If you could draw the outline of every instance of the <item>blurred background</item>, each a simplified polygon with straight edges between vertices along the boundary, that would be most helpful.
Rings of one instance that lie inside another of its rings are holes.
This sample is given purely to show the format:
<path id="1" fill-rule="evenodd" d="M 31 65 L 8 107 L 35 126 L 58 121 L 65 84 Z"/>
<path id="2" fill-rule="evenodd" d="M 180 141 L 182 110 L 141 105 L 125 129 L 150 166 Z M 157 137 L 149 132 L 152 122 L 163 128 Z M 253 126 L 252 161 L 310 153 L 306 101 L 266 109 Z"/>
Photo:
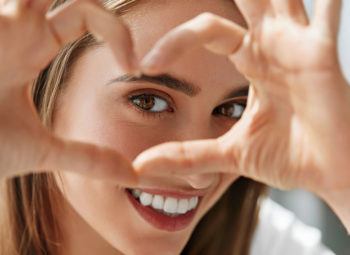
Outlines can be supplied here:
<path id="1" fill-rule="evenodd" d="M 310 193 L 300 190 L 288 191 L 288 192 L 272 189 L 270 193 L 271 198 L 286 208 L 294 212 L 298 218 L 308 225 L 316 227 L 322 231 L 323 239 L 323 243 L 338 255 L 350 255 L 350 237 L 338 219 L 332 212 L 326 204 Z M 345 74 L 350 83 L 350 0 L 343 0 L 342 20 L 339 38 L 339 54 L 344 74 Z M 312 0 L 306 0 L 305 3 L 308 9 L 310 15 L 312 15 Z"/>

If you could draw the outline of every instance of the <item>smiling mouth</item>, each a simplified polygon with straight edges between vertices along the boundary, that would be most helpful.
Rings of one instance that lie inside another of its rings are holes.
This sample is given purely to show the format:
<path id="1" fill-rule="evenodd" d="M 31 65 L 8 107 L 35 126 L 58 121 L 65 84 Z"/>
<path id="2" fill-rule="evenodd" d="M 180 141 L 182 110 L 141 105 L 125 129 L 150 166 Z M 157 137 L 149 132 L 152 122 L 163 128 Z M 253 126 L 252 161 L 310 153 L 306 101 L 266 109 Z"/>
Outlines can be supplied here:
<path id="1" fill-rule="evenodd" d="M 180 196 L 164 194 L 164 192 L 148 192 L 137 189 L 125 189 L 129 200 L 142 218 L 155 227 L 159 229 L 171 232 L 181 230 L 187 227 L 192 221 L 200 204 L 201 196 Z"/>

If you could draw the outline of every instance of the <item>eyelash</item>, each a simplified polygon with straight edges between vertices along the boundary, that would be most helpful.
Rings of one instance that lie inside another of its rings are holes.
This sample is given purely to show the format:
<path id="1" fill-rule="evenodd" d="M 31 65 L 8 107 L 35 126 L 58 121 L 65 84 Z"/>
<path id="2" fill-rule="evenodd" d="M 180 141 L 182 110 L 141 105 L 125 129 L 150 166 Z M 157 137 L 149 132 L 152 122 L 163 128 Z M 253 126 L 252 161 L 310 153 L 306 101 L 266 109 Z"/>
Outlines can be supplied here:
<path id="1" fill-rule="evenodd" d="M 245 110 L 247 102 L 247 98 L 245 97 L 238 97 L 240 98 L 232 99 L 231 99 L 220 105 L 216 107 L 213 111 L 213 115 L 220 117 L 224 117 L 226 118 L 239 120 L 243 114 Z M 220 108 L 227 106 L 231 106 L 229 105 L 237 105 L 244 109 L 242 111 L 242 112 L 239 117 L 232 118 L 224 115 L 220 113 Z M 221 115 L 223 116 L 218 116 Z"/>
<path id="2" fill-rule="evenodd" d="M 140 93 L 128 96 L 128 100 L 132 107 L 144 116 L 147 117 L 153 117 L 160 118 L 164 117 L 164 115 L 173 113 L 175 111 L 173 106 L 173 103 L 169 103 L 170 99 L 166 99 L 162 96 L 158 95 L 148 92 L 138 92 Z M 135 103 L 135 100 L 142 98 L 142 96 L 144 101 L 145 97 L 151 98 L 164 101 L 168 106 L 168 109 L 163 111 L 158 111 L 160 112 L 146 110 L 144 109 L 140 106 Z M 239 117 L 235 118 L 231 118 L 227 116 L 217 116 L 220 115 L 219 109 L 220 111 L 220 107 L 223 107 L 232 104 L 238 105 L 244 108 L 246 107 L 246 97 L 241 97 L 239 98 L 230 100 L 216 107 L 213 111 L 213 115 L 220 117 L 225 117 L 229 119 L 235 119 L 239 120 L 241 118 Z"/>

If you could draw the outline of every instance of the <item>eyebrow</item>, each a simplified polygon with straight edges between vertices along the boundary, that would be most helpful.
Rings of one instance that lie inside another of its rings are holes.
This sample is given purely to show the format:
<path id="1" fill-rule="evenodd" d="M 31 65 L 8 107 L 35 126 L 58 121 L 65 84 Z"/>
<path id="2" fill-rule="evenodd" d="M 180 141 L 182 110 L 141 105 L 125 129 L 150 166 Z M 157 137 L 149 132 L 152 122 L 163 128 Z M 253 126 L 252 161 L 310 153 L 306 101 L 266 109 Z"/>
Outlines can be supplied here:
<path id="1" fill-rule="evenodd" d="M 124 75 L 120 76 L 109 81 L 107 85 L 120 82 L 146 82 L 155 84 L 167 87 L 174 90 L 181 92 L 191 97 L 193 97 L 197 95 L 201 92 L 201 88 L 185 80 L 174 77 L 168 74 L 166 74 L 155 76 L 150 76 L 142 74 L 141 76 L 137 76 L 129 74 Z M 232 97 L 248 96 L 249 90 L 249 84 L 245 84 L 235 89 L 226 95 L 225 99 L 234 98 Z"/>
<path id="2" fill-rule="evenodd" d="M 157 76 L 150 76 L 142 74 L 142 75 L 138 77 L 133 75 L 127 74 L 126 74 L 111 80 L 106 85 L 118 82 L 146 82 L 155 84 L 167 87 L 174 90 L 179 91 L 191 97 L 193 97 L 199 94 L 201 90 L 201 88 L 192 84 L 189 82 L 185 80 L 176 78 L 168 74 L 165 74 Z"/>

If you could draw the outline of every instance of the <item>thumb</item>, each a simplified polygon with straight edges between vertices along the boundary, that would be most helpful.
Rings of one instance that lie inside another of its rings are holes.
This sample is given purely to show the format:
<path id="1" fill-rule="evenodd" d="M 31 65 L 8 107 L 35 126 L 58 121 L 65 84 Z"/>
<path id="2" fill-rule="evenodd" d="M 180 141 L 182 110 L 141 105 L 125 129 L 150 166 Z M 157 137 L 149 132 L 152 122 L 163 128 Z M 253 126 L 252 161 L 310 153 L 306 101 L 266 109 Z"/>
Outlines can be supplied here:
<path id="1" fill-rule="evenodd" d="M 56 137 L 51 137 L 49 144 L 46 146 L 47 150 L 43 153 L 37 163 L 37 169 L 40 171 L 69 171 L 79 173 L 106 181 L 110 181 L 130 187 L 136 185 L 138 181 L 137 175 L 130 162 L 123 156 L 112 149 L 81 142 L 63 140 Z"/>
<path id="2" fill-rule="evenodd" d="M 213 139 L 211 140 L 204 140 L 166 143 L 151 148 L 142 153 L 134 160 L 133 165 L 137 172 L 148 175 L 161 175 L 188 176 L 196 174 L 201 174 L 221 172 L 229 173 L 233 171 L 232 157 L 227 157 L 228 153 L 219 139 Z"/>

